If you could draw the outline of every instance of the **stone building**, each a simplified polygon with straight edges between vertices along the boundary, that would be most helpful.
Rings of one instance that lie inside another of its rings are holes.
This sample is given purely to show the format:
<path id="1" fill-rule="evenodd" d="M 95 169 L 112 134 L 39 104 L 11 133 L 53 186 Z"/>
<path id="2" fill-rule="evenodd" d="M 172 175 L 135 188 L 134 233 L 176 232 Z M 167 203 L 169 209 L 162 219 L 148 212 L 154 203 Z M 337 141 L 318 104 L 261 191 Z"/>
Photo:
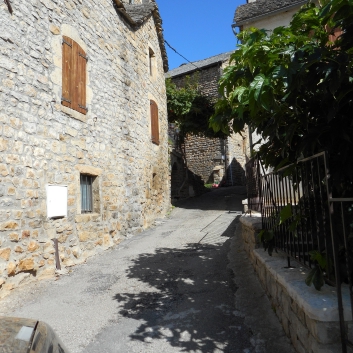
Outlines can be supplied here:
<path id="1" fill-rule="evenodd" d="M 201 136 L 188 136 L 185 142 L 185 151 L 189 170 L 195 175 L 200 177 L 204 183 L 219 183 L 223 180 L 228 185 L 244 185 L 245 181 L 245 175 L 244 168 L 246 161 L 246 154 L 248 142 L 244 134 L 244 138 L 239 134 L 234 134 L 226 139 L 218 138 L 208 138 Z M 211 102 L 215 102 L 219 99 L 218 86 L 218 82 L 222 74 L 224 69 L 229 63 L 229 59 L 232 52 L 227 52 L 202 60 L 191 63 L 184 64 L 179 67 L 169 71 L 166 76 L 171 78 L 174 83 L 179 87 L 183 86 L 187 77 L 197 81 L 198 86 L 202 93 L 210 98 Z M 172 188 L 178 181 L 172 176 L 171 180 Z M 172 160 L 172 168 L 176 168 L 177 164 Z"/>
<path id="2" fill-rule="evenodd" d="M 301 6 L 307 3 L 307 1 L 299 0 L 247 0 L 246 4 L 238 6 L 235 12 L 233 27 L 237 27 L 241 30 L 252 27 L 269 30 L 272 30 L 277 27 L 282 26 L 287 26 L 290 22 L 294 14 L 299 10 Z"/>
<path id="3" fill-rule="evenodd" d="M 168 65 L 158 7 L 154 0 L 142 1 L 94 0 L 29 0 L 25 3 L 13 0 L 0 3 L 0 297 L 17 286 L 36 278 L 53 275 L 59 265 L 66 267 L 84 262 L 89 256 L 121 242 L 127 236 L 139 232 L 153 223 L 156 218 L 164 215 L 169 207 L 169 180 L 166 96 L 164 74 L 168 69 Z"/>

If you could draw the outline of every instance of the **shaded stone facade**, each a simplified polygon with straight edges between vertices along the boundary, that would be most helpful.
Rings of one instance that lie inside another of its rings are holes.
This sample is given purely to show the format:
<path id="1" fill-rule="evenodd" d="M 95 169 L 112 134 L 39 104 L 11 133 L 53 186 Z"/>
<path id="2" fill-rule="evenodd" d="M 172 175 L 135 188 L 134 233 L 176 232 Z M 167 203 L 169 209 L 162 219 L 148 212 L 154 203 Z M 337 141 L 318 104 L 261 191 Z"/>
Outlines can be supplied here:
<path id="1" fill-rule="evenodd" d="M 219 183 L 222 181 L 229 185 L 245 185 L 245 164 L 249 146 L 248 139 L 238 134 L 234 134 L 225 139 L 215 138 L 212 139 L 200 136 L 188 136 L 185 142 L 185 150 L 188 167 L 192 173 L 201 177 L 204 183 Z M 170 71 L 167 74 L 178 87 L 182 87 L 186 79 L 190 79 L 197 82 L 199 88 L 202 93 L 210 98 L 214 104 L 219 98 L 218 87 L 218 82 L 223 72 L 224 68 L 228 65 L 231 52 L 228 52 L 190 64 L 186 64 Z"/>
<path id="2" fill-rule="evenodd" d="M 168 67 L 158 9 L 154 1 L 146 6 L 137 2 L 132 12 L 120 1 L 69 0 L 61 2 L 49 0 L 30 0 L 25 3 L 12 2 L 13 12 L 12 16 L 5 2 L 0 5 L 0 297 L 21 284 L 40 277 L 53 275 L 56 269 L 54 240 L 58 241 L 58 256 L 63 267 L 70 266 L 83 262 L 90 256 L 121 242 L 124 238 L 150 226 L 156 218 L 164 215 L 169 207 L 169 181 L 166 96 L 164 74 Z M 87 103 L 88 111 L 86 115 L 62 105 L 62 36 L 70 37 L 84 49 L 87 56 Z M 67 185 L 67 217 L 47 218 L 47 185 Z M 94 180 L 94 210 L 90 213 L 82 213 L 81 208 L 80 174 L 90 175 Z M 150 100 L 157 102 L 159 119 L 159 146 L 151 142 Z M 154 54 L 152 75 L 150 53 L 152 49 Z"/>

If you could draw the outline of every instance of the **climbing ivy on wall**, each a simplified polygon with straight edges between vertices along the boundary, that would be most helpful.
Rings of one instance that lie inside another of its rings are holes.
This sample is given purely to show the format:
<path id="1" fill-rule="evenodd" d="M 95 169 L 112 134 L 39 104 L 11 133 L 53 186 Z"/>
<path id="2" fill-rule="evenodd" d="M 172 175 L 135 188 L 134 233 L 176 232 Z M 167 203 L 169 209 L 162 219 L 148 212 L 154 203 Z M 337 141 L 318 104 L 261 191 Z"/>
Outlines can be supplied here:
<path id="1" fill-rule="evenodd" d="M 175 124 L 177 127 L 182 141 L 187 134 L 196 135 L 201 135 L 209 137 L 220 137 L 224 135 L 221 131 L 215 132 L 209 126 L 209 119 L 214 112 L 214 106 L 208 97 L 202 94 L 197 83 L 197 75 L 193 77 L 186 77 L 183 87 L 177 87 L 170 78 L 166 80 L 167 101 L 168 117 L 168 121 Z"/>

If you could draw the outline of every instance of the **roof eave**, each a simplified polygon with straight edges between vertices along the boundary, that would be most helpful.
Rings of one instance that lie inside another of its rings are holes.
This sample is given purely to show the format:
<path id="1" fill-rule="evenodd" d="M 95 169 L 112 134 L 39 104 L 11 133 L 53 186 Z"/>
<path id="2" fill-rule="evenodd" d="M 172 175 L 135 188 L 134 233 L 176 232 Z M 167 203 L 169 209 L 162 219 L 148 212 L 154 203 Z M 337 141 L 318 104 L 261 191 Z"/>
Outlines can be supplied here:
<path id="1" fill-rule="evenodd" d="M 253 17 L 248 18 L 248 19 L 242 21 L 234 22 L 232 25 L 233 29 L 235 27 L 239 27 L 256 21 L 267 17 L 271 15 L 275 15 L 282 12 L 288 11 L 296 7 L 301 6 L 307 3 L 307 0 L 304 0 L 288 6 L 269 12 Z"/>
<path id="2" fill-rule="evenodd" d="M 203 70 L 213 66 L 217 66 L 217 65 L 221 64 L 227 60 L 219 60 L 219 61 L 197 68 L 191 69 L 189 71 L 185 71 L 185 72 L 173 75 L 167 76 L 167 78 L 175 78 L 177 77 L 186 75 L 194 73 L 194 72 Z"/>
<path id="3" fill-rule="evenodd" d="M 154 0 L 152 0 L 155 4 L 155 9 L 150 13 L 153 17 L 157 33 L 163 64 L 164 73 L 169 70 L 168 59 L 166 50 L 164 42 L 163 30 L 162 25 L 162 21 L 161 17 L 159 13 L 158 7 Z M 121 0 L 114 0 L 117 6 L 117 9 L 121 15 L 125 18 L 130 25 L 135 29 L 143 23 L 136 23 L 132 18 L 126 11 L 124 4 Z M 143 21 L 147 20 L 150 16 L 149 16 Z"/>

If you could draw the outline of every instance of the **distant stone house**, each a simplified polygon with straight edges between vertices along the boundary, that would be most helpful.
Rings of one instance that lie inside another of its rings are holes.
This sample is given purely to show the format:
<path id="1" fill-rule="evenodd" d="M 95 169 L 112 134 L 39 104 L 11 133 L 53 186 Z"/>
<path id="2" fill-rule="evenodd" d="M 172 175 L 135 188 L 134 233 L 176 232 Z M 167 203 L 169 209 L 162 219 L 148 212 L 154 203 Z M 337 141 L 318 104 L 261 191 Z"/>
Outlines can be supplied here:
<path id="1" fill-rule="evenodd" d="M 247 4 L 238 6 L 235 12 L 233 27 L 237 27 L 241 30 L 252 27 L 269 30 L 272 30 L 277 27 L 282 26 L 287 26 L 290 22 L 294 14 L 299 10 L 301 6 L 307 3 L 307 1 L 299 0 L 247 0 Z"/>
<path id="2" fill-rule="evenodd" d="M 30 0 L 26 2 L 12 0 L 0 3 L 0 297 L 19 285 L 35 278 L 53 275 L 56 267 L 73 265 L 84 262 L 88 257 L 121 242 L 125 236 L 141 231 L 167 212 L 170 204 L 166 96 L 164 74 L 168 67 L 159 11 L 155 1 L 98 1 L 90 0 L 72 1 Z"/>
<path id="3" fill-rule="evenodd" d="M 218 183 L 223 180 L 229 185 L 244 185 L 244 167 L 246 160 L 246 151 L 248 141 L 239 134 L 235 134 L 225 139 L 219 138 L 208 138 L 200 136 L 188 136 L 185 142 L 185 151 L 189 170 L 195 175 L 200 177 L 204 183 Z M 202 60 L 191 63 L 185 64 L 168 72 L 166 76 L 171 78 L 174 83 L 179 87 L 183 86 L 187 77 L 197 80 L 198 87 L 204 95 L 208 96 L 212 102 L 216 102 L 219 98 L 218 87 L 218 82 L 222 74 L 225 67 L 229 65 L 229 59 L 232 52 L 227 52 Z M 180 183 L 181 178 L 175 179 L 172 174 L 171 182 L 172 190 L 178 186 L 173 183 Z M 172 159 L 172 171 L 176 169 Z"/>

